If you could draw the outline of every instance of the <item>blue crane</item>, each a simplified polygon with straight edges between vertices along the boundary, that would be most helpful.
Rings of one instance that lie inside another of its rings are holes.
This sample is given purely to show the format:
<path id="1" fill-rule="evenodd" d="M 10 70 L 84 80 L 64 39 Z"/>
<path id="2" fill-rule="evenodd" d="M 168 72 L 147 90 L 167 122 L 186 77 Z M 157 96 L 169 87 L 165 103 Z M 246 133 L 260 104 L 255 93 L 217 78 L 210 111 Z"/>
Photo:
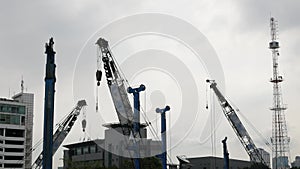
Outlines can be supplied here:
<path id="1" fill-rule="evenodd" d="M 44 111 L 44 128 L 43 139 L 44 137 L 43 144 L 43 169 L 52 169 L 52 162 L 53 140 L 53 127 L 54 105 L 55 83 L 56 82 L 55 71 L 56 66 L 55 63 L 55 53 L 56 53 L 53 48 L 54 43 L 53 38 L 50 38 L 49 43 L 46 43 L 45 47 L 46 49 L 45 53 L 47 54 L 46 65 L 45 86 L 45 90 Z"/>
<path id="2" fill-rule="evenodd" d="M 139 85 L 141 86 L 137 88 L 133 88 L 129 87 L 127 90 L 128 93 L 132 93 L 134 97 L 134 108 L 133 121 L 134 137 L 136 138 L 138 135 L 140 131 L 140 96 L 140 92 L 145 90 L 145 86 L 143 85 Z M 136 139 L 135 141 L 135 155 L 134 159 L 135 169 L 140 169 L 140 150 L 139 143 Z"/>
<path id="3" fill-rule="evenodd" d="M 167 106 L 165 108 L 161 109 L 157 108 L 156 111 L 156 112 L 161 114 L 161 129 L 162 145 L 162 154 L 160 154 L 160 155 L 162 162 L 162 169 L 167 169 L 167 150 L 166 133 L 166 111 L 169 111 L 171 107 Z"/>

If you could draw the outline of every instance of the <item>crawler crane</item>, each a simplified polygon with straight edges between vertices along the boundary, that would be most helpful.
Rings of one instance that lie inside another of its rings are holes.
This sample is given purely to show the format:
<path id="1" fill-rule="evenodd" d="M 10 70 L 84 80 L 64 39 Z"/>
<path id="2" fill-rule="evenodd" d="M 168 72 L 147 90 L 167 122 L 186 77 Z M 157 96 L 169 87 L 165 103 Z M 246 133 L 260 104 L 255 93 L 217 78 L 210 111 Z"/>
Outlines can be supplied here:
<path id="1" fill-rule="evenodd" d="M 96 43 L 99 47 L 99 48 L 101 55 L 97 55 L 98 68 L 96 72 L 97 87 L 98 86 L 100 86 L 100 83 L 102 75 L 101 66 L 101 62 L 103 62 L 103 65 L 104 71 L 109 89 L 117 114 L 119 120 L 119 124 L 121 127 L 124 135 L 129 136 L 131 132 L 132 134 L 133 116 L 133 111 L 128 98 L 127 91 L 125 87 L 125 81 L 117 67 L 116 62 L 109 47 L 108 43 L 105 39 L 101 38 L 100 37 Z M 96 110 L 98 109 L 98 105 L 96 105 Z"/>
<path id="2" fill-rule="evenodd" d="M 210 83 L 210 87 L 215 93 L 218 99 L 221 106 L 223 112 L 227 119 L 243 146 L 250 158 L 250 161 L 256 163 L 261 163 L 265 165 L 267 165 L 263 158 L 262 157 L 249 134 L 237 115 L 236 111 L 233 107 L 226 99 L 217 87 L 216 81 L 212 80 L 207 80 L 207 83 Z"/>

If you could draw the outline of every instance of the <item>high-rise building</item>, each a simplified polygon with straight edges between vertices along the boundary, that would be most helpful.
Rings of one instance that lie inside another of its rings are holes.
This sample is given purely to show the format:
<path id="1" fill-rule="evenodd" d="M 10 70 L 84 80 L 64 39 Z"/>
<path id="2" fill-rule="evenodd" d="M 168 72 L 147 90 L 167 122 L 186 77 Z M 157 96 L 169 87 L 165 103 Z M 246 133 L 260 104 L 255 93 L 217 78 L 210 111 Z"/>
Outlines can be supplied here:
<path id="1" fill-rule="evenodd" d="M 25 168 L 25 164 L 26 142 L 26 126 L 27 128 L 26 119 L 28 109 L 27 104 L 23 103 L 16 100 L 1 98 L 0 101 L 0 146 L 1 144 L 0 151 L 0 168 Z"/>
<path id="2" fill-rule="evenodd" d="M 23 81 L 21 82 L 22 90 L 20 93 L 13 96 L 12 99 L 0 98 L 0 160 L 0 168 L 31 168 L 31 162 L 32 154 L 31 156 L 32 144 L 33 120 L 34 98 L 34 94 L 28 93 L 23 93 Z"/>
<path id="3" fill-rule="evenodd" d="M 32 147 L 33 129 L 33 119 L 34 101 L 34 94 L 30 93 L 24 93 L 22 92 L 12 97 L 14 100 L 19 102 L 20 103 L 25 104 L 26 108 L 25 121 L 25 160 L 25 168 L 27 169 L 31 169 L 32 154 L 31 151 Z"/>

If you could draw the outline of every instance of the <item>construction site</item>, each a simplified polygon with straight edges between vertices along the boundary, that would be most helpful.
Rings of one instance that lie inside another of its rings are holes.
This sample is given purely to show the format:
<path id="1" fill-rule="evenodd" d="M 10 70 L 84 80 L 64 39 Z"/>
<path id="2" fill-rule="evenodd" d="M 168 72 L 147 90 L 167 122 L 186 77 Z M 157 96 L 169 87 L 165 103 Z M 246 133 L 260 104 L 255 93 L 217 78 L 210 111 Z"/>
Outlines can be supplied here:
<path id="1" fill-rule="evenodd" d="M 286 93 L 284 84 L 293 77 L 287 73 L 287 53 L 282 48 L 287 41 L 286 26 L 284 26 L 283 36 L 279 41 L 281 22 L 271 15 L 263 24 L 266 28 L 256 38 L 243 42 L 234 36 L 229 44 L 245 43 L 245 48 L 239 50 L 246 52 L 251 50 L 265 60 L 264 64 L 245 58 L 245 64 L 236 64 L 231 60 L 219 59 L 217 55 L 235 53 L 225 47 L 216 52 L 206 37 L 198 29 L 181 19 L 166 14 L 146 13 L 123 17 L 100 28 L 85 42 L 76 59 L 72 59 L 73 67 L 61 58 L 67 41 L 72 41 L 71 35 L 68 40 L 57 38 L 55 34 L 39 39 L 39 60 L 30 66 L 35 68 L 30 75 L 43 84 L 42 88 L 35 86 L 28 90 L 26 85 L 32 79 L 27 76 L 19 78 L 19 92 L 9 90 L 8 98 L 3 93 L 0 99 L 0 168 L 13 169 L 176 169 L 300 169 L 300 153 L 297 147 L 297 128 L 295 124 L 297 117 L 290 112 L 287 105 L 296 107 L 295 102 L 289 103 L 287 97 L 298 92 L 296 87 Z M 264 43 L 264 54 L 254 51 L 260 40 Z M 268 70 L 259 74 L 246 70 L 249 64 L 251 69 Z M 233 72 L 242 74 L 243 79 L 239 77 L 229 77 Z M 60 70 L 63 66 L 73 71 L 69 74 Z M 26 53 L 26 42 L 20 49 L 27 56 L 32 55 Z M 73 84 L 60 85 L 66 78 Z M 223 69 L 221 63 L 227 63 L 231 69 Z M 25 59 L 15 64 L 25 65 Z M 43 77 L 37 75 L 36 72 L 43 72 Z M 5 72 L 10 77 L 13 73 Z M 215 37 L 210 33 L 207 37 Z M 190 56 L 198 56 L 199 60 Z M 172 26 L 174 30 L 167 29 Z M 217 38 L 223 43 L 222 38 Z M 10 80 L 6 81 L 11 85 Z M 240 57 L 245 57 L 240 53 Z"/>

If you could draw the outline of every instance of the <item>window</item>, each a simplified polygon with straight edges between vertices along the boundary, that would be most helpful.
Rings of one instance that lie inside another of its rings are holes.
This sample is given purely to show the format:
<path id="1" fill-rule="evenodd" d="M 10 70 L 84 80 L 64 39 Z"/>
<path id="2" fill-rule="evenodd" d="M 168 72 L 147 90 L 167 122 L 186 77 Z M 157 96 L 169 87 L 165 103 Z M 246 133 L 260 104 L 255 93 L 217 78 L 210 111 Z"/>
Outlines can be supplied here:
<path id="1" fill-rule="evenodd" d="M 89 152 L 89 147 L 87 146 L 83 148 L 83 154 L 88 154 Z"/>
<path id="2" fill-rule="evenodd" d="M 4 168 L 22 168 L 23 166 L 23 164 L 4 164 Z"/>
<path id="3" fill-rule="evenodd" d="M 90 153 L 95 153 L 96 151 L 96 146 L 94 145 L 92 146 L 90 146 Z"/>
<path id="4" fill-rule="evenodd" d="M 14 129 L 6 129 L 5 136 L 10 137 L 24 137 L 25 130 L 24 132 L 24 130 Z"/>
<path id="5" fill-rule="evenodd" d="M 76 155 L 82 155 L 82 148 L 80 147 L 78 148 L 76 148 Z"/>
<path id="6" fill-rule="evenodd" d="M 21 116 L 21 125 L 25 125 L 25 116 Z"/>
<path id="7" fill-rule="evenodd" d="M 25 114 L 25 106 L 14 105 L 4 104 L 0 104 L 0 111 L 3 112 L 13 113 L 20 114 Z"/>
<path id="8" fill-rule="evenodd" d="M 4 160 L 23 160 L 23 156 L 4 156 Z"/>
<path id="9" fill-rule="evenodd" d="M 25 149 L 19 148 L 5 148 L 5 152 L 23 152 L 24 150 Z"/>
<path id="10" fill-rule="evenodd" d="M 23 145 L 24 143 L 24 141 L 8 140 L 7 141 L 6 139 L 5 144 L 19 145 Z"/>
<path id="11" fill-rule="evenodd" d="M 0 123 L 3 124 L 13 124 L 20 125 L 20 116 L 18 115 L 2 114 L 0 114 Z"/>

